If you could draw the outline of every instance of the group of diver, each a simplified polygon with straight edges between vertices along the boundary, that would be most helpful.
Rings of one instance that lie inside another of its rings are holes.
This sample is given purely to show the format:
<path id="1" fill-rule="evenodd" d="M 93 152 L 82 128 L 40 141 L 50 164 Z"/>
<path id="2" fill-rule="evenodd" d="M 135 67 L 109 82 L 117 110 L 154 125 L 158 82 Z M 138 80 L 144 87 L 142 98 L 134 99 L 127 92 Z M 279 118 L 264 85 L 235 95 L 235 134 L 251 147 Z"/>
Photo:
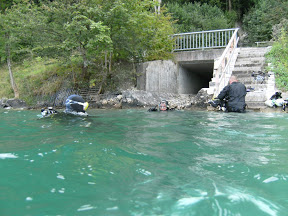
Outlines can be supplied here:
<path id="1" fill-rule="evenodd" d="M 208 101 L 211 106 L 220 110 L 228 112 L 237 112 L 241 113 L 245 112 L 247 106 L 245 102 L 245 98 L 247 91 L 245 85 L 239 82 L 235 76 L 231 76 L 229 80 L 229 84 L 223 88 L 217 97 L 212 100 Z M 77 95 L 70 95 L 65 102 L 66 109 L 65 109 L 64 113 L 71 114 L 75 115 L 88 116 L 86 111 L 89 105 L 81 96 Z M 164 111 L 173 110 L 176 108 L 170 108 L 167 100 L 162 100 L 159 104 L 147 110 L 150 112 L 155 111 Z M 266 105 L 270 105 L 274 107 L 279 105 L 281 96 L 280 92 L 276 92 L 270 99 L 269 101 L 265 102 Z M 41 110 L 42 116 L 48 116 L 59 113 L 51 107 Z M 284 100 L 281 100 L 281 106 L 283 106 L 284 112 L 287 105 L 288 105 L 288 101 Z"/>
<path id="2" fill-rule="evenodd" d="M 221 107 L 221 108 L 225 107 L 225 111 L 232 112 L 244 112 L 246 107 L 245 100 L 246 91 L 246 87 L 241 83 L 237 81 L 236 77 L 232 76 L 230 79 L 229 83 L 220 93 L 216 99 L 209 101 L 209 104 L 215 107 Z M 81 96 L 73 94 L 68 97 L 65 102 L 65 109 L 64 113 L 68 114 L 84 116 L 88 116 L 88 113 L 86 111 L 89 105 Z M 162 100 L 159 104 L 147 110 L 150 112 L 157 111 L 167 111 L 176 109 L 174 108 L 170 108 L 167 100 Z M 41 109 L 41 116 L 45 117 L 59 113 L 59 112 L 52 107 L 50 107 Z"/>
<path id="3" fill-rule="evenodd" d="M 66 110 L 65 108 L 64 113 L 68 114 L 84 116 L 88 116 L 88 114 L 86 111 L 89 105 L 87 101 L 86 103 L 83 98 L 81 96 L 77 95 L 71 95 L 66 99 L 65 104 Z M 149 109 L 148 111 L 150 112 L 155 111 L 163 111 L 174 110 L 174 108 L 170 108 L 167 100 L 162 100 L 159 104 L 154 107 Z M 52 107 L 48 107 L 46 108 L 42 108 L 41 111 L 41 115 L 44 117 L 50 116 L 56 114 L 60 113 Z"/>

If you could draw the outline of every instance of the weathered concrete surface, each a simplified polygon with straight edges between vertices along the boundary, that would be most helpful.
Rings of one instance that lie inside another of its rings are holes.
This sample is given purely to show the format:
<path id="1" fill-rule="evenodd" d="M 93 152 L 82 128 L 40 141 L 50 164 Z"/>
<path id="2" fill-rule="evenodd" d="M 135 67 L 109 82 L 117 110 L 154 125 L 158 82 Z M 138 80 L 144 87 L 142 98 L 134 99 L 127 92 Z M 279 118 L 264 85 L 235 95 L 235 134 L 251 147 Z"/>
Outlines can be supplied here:
<path id="1" fill-rule="evenodd" d="M 189 62 L 198 61 L 209 60 L 213 60 L 220 57 L 222 54 L 224 50 L 225 49 L 209 49 L 205 50 L 197 50 L 193 51 L 175 52 L 174 54 L 176 62 Z"/>
<path id="2" fill-rule="evenodd" d="M 166 60 L 164 61 L 158 60 L 160 61 L 147 62 L 146 73 L 146 91 L 155 92 L 176 93 L 178 93 L 177 77 L 178 73 L 177 68 L 177 64 L 176 64 L 170 60 Z"/>

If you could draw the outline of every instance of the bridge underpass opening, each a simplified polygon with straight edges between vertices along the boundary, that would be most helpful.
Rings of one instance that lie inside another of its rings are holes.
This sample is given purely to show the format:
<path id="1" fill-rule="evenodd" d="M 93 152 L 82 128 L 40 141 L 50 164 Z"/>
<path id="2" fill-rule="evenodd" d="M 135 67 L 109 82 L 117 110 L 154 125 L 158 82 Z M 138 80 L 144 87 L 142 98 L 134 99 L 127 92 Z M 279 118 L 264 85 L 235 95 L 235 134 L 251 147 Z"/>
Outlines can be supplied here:
<path id="1" fill-rule="evenodd" d="M 209 88 L 209 83 L 211 80 L 213 76 L 214 60 L 210 60 L 212 61 L 203 61 L 183 62 L 179 62 L 179 93 L 182 94 L 197 94 L 200 89 L 205 88 Z"/>

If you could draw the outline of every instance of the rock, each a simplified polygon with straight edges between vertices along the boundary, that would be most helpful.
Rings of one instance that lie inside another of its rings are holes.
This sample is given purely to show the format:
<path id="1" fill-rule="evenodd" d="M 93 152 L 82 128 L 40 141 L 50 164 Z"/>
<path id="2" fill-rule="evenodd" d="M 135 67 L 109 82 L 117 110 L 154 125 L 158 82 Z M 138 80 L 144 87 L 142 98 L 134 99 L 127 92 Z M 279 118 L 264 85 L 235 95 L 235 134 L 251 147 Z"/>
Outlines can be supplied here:
<path id="1" fill-rule="evenodd" d="M 27 108 L 27 103 L 26 105 L 25 101 L 18 99 L 1 99 L 0 102 L 2 108 L 7 108 L 22 109 Z"/>
<path id="2" fill-rule="evenodd" d="M 193 103 L 192 101 L 191 105 L 199 108 L 207 108 L 209 104 L 208 103 L 208 99 L 209 101 L 212 97 L 212 95 L 208 94 L 206 89 L 201 89 L 194 98 Z"/>
<path id="3" fill-rule="evenodd" d="M 118 95 L 117 98 L 119 101 L 124 97 L 122 95 Z"/>
<path id="4" fill-rule="evenodd" d="M 7 105 L 7 100 L 9 99 L 4 98 L 2 99 L 0 99 L 0 108 L 7 108 L 11 106 L 8 104 Z"/>
<path id="5" fill-rule="evenodd" d="M 122 102 L 120 102 L 116 104 L 115 103 L 114 108 L 118 109 L 122 109 Z"/>

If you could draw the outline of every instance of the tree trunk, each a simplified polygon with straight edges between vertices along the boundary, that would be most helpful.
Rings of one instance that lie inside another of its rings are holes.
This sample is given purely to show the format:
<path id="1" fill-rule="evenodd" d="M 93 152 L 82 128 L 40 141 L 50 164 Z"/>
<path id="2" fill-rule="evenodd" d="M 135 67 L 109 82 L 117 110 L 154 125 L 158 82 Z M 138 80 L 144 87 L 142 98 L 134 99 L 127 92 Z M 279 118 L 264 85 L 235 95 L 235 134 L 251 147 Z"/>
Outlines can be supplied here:
<path id="1" fill-rule="evenodd" d="M 80 44 L 79 48 L 78 48 L 81 54 L 83 60 L 82 71 L 82 77 L 84 80 L 88 80 L 89 79 L 88 72 L 88 62 L 86 54 L 86 51 L 82 44 L 80 42 Z"/>
<path id="2" fill-rule="evenodd" d="M 84 50 L 82 54 L 83 58 L 83 64 L 82 71 L 82 75 L 84 79 L 88 79 L 89 78 L 88 75 L 88 63 L 85 50 Z"/>
<path id="3" fill-rule="evenodd" d="M 158 1 L 159 3 L 159 5 L 154 7 L 155 11 L 156 14 L 160 14 L 160 12 L 161 0 L 155 0 L 153 1 Z"/>
<path id="4" fill-rule="evenodd" d="M 19 94 L 17 86 L 14 80 L 13 74 L 11 66 L 11 61 L 10 50 L 10 46 L 8 45 L 6 46 L 7 62 L 10 78 L 10 80 L 11 86 L 14 92 L 14 98 L 19 98 Z"/>
<path id="5" fill-rule="evenodd" d="M 228 9 L 230 13 L 232 10 L 232 0 L 228 0 Z"/>
<path id="6" fill-rule="evenodd" d="M 105 57 L 103 69 L 103 75 L 101 83 L 99 88 L 98 93 L 99 94 L 102 92 L 104 84 L 107 78 L 108 73 L 107 64 L 107 60 L 108 62 L 107 57 L 107 51 L 105 51 Z"/>

